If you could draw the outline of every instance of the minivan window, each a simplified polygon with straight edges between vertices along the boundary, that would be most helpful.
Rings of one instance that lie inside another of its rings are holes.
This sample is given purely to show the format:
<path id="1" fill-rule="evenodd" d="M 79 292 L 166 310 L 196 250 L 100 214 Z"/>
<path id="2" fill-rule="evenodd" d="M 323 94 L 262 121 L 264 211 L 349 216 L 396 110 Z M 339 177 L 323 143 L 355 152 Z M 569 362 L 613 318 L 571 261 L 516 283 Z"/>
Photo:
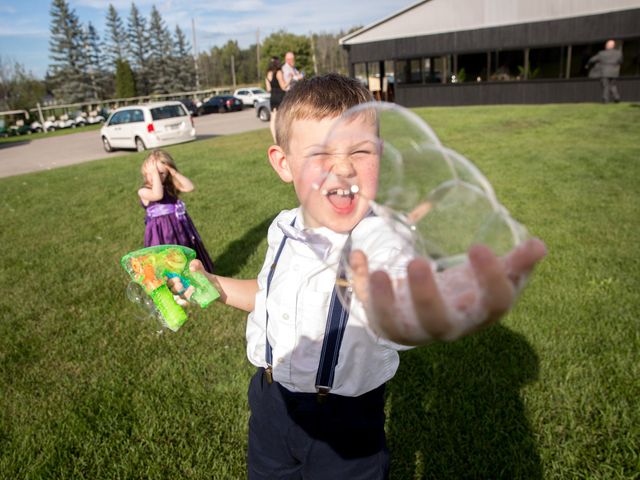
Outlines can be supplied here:
<path id="1" fill-rule="evenodd" d="M 122 112 L 118 112 L 114 113 L 109 123 L 109 125 L 116 125 L 121 124 L 125 122 L 125 113 L 124 111 Z"/>
<path id="2" fill-rule="evenodd" d="M 129 123 L 140 122 L 144 122 L 144 114 L 142 110 L 132 110 L 131 112 L 131 116 L 129 120 Z"/>
<path id="3" fill-rule="evenodd" d="M 180 103 L 176 105 L 168 105 L 151 109 L 152 120 L 159 120 L 188 115 L 186 111 Z"/>

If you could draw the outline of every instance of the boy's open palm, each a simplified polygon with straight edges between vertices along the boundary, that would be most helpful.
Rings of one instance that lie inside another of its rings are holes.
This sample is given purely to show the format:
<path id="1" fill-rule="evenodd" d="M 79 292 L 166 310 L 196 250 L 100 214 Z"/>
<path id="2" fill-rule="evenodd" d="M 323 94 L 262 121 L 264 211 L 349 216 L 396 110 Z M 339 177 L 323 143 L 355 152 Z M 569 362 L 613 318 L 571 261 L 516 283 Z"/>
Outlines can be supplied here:
<path id="1" fill-rule="evenodd" d="M 373 327 L 383 336 L 397 343 L 408 345 L 421 345 L 437 340 L 453 340 L 472 333 L 497 321 L 513 306 L 520 289 L 535 266 L 546 254 L 546 248 L 543 242 L 537 239 L 531 239 L 517 247 L 504 257 L 499 258 L 486 246 L 478 245 L 471 248 L 468 253 L 469 261 L 463 265 L 435 274 L 428 260 L 421 258 L 412 259 L 407 268 L 407 280 L 398 281 L 395 286 L 386 273 L 379 271 L 369 274 L 367 258 L 362 251 L 354 251 L 350 259 L 353 272 L 353 284 L 356 295 L 364 304 Z"/>

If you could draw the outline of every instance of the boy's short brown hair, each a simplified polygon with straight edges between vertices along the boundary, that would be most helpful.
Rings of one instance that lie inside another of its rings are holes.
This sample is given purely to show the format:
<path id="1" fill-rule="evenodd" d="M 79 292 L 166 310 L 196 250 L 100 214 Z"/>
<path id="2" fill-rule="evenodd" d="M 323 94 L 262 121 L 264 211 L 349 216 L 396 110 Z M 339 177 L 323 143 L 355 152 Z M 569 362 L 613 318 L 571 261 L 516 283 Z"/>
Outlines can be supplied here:
<path id="1" fill-rule="evenodd" d="M 336 74 L 326 74 L 297 82 L 286 94 L 277 112 L 276 119 L 276 143 L 287 152 L 291 133 L 291 125 L 294 120 L 303 120 L 307 119 L 320 120 L 327 117 L 336 117 L 353 106 L 374 100 L 366 87 L 358 80 Z"/>

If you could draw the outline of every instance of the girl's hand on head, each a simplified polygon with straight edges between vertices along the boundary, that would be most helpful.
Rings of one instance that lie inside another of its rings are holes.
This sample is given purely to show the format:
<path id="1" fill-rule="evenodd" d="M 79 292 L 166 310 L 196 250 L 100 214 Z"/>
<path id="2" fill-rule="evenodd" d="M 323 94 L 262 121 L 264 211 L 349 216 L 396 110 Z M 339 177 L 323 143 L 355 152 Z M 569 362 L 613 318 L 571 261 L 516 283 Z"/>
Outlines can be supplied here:
<path id="1" fill-rule="evenodd" d="M 157 160 L 152 156 L 145 160 L 144 166 L 145 172 L 146 173 L 150 175 L 152 175 L 158 172 L 157 164 Z"/>

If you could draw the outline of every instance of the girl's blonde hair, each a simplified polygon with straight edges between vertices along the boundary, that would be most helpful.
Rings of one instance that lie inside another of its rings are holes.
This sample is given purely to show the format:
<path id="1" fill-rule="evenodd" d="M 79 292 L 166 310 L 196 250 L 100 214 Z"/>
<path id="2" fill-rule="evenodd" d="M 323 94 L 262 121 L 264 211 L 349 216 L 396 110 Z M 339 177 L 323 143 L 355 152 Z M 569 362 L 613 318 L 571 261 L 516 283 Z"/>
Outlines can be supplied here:
<path id="1" fill-rule="evenodd" d="M 156 149 L 158 150 L 153 150 L 143 163 L 141 170 L 143 177 L 144 186 L 148 186 L 146 178 L 144 174 L 144 167 L 147 163 L 154 159 L 170 167 L 177 172 L 179 172 L 175 162 L 169 153 L 163 150 Z M 174 197 L 179 197 L 179 192 L 174 183 L 173 176 L 169 172 L 163 182 L 163 187 L 168 194 Z"/>

